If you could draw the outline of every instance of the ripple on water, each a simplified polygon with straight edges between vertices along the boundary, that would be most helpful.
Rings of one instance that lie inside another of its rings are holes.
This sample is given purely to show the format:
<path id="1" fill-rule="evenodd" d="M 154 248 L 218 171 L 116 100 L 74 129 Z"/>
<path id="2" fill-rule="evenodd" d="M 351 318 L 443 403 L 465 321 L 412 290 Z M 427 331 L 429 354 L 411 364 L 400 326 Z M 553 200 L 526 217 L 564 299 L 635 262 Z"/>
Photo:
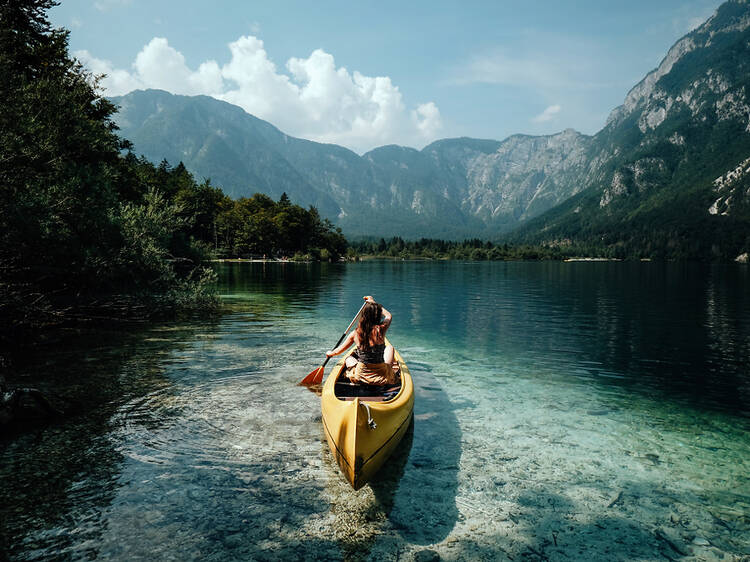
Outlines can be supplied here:
<path id="1" fill-rule="evenodd" d="M 279 382 L 284 372 L 272 371 L 259 371 L 215 378 L 203 382 L 165 387 L 138 399 L 124 406 L 114 420 L 120 431 L 124 454 L 141 462 L 164 465 L 187 462 L 208 467 L 217 467 L 239 464 L 252 460 L 254 452 L 261 450 L 279 452 L 278 428 L 285 428 L 291 433 L 292 428 L 305 428 L 317 421 L 318 413 L 302 407 L 298 396 L 291 397 L 288 389 L 274 391 L 269 379 Z"/>

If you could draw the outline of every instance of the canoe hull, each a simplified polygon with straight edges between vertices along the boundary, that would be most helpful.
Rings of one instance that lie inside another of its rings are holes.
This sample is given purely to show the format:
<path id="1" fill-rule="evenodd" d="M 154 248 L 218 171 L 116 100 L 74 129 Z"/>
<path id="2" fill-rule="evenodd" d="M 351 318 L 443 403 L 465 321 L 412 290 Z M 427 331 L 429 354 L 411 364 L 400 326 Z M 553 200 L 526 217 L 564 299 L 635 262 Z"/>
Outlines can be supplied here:
<path id="1" fill-rule="evenodd" d="M 335 396 L 334 389 L 335 383 L 344 368 L 345 357 L 335 366 L 324 385 L 321 400 L 323 424 L 328 444 L 343 474 L 356 491 L 370 480 L 387 460 L 402 439 L 410 424 L 413 415 L 414 395 L 413 382 L 407 366 L 397 351 L 396 358 L 400 365 L 402 385 L 400 391 L 393 399 L 386 402 L 361 401 L 358 397 L 351 400 L 342 400 Z"/>

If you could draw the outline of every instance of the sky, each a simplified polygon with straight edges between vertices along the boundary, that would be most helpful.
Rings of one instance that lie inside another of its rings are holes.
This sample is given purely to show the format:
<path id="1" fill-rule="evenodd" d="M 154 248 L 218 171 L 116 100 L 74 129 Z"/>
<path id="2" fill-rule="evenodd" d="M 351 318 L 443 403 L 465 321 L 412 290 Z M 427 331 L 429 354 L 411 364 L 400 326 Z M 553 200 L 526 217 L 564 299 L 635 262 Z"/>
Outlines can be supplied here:
<path id="1" fill-rule="evenodd" d="M 717 0 L 596 0 L 392 1 L 366 2 L 269 0 L 265 1 L 123 0 L 65 0 L 49 13 L 53 25 L 70 29 L 70 51 L 94 73 L 108 75 L 101 82 L 105 95 L 121 95 L 136 89 L 157 88 L 184 95 L 209 95 L 239 106 L 292 136 L 342 145 L 360 153 L 391 143 L 420 149 L 436 139 L 465 136 L 501 140 L 513 134 L 549 135 L 569 128 L 591 135 L 601 130 L 610 111 L 622 103 L 628 91 L 657 65 L 675 41 L 710 17 L 721 3 Z"/>

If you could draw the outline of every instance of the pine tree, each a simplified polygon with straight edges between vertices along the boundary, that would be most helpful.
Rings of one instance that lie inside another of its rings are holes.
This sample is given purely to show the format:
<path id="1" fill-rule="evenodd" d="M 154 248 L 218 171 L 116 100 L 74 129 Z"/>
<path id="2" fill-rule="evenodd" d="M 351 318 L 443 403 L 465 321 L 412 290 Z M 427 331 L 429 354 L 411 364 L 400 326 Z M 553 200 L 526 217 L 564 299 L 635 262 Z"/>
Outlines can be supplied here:
<path id="1" fill-rule="evenodd" d="M 52 28 L 45 12 L 58 3 L 53 0 L 0 0 L 0 185 L 0 344 L 4 335 L 59 319 L 65 310 L 83 304 L 82 299 L 117 292 L 140 293 L 144 289 L 176 293 L 188 286 L 191 279 L 204 275 L 191 268 L 179 273 L 173 265 L 181 260 L 174 252 L 174 241 L 179 232 L 169 231 L 169 237 L 156 237 L 155 212 L 160 211 L 165 223 L 174 218 L 174 224 L 186 225 L 186 220 L 177 220 L 178 206 L 170 204 L 156 210 L 159 197 L 139 175 L 143 164 L 133 157 L 121 158 L 121 151 L 130 145 L 115 133 L 114 105 L 100 95 L 96 79 L 68 54 L 68 30 Z M 127 256 L 151 268 L 138 277 Z M 184 184 L 184 173 L 171 175 Z M 140 227 L 148 223 L 150 227 L 143 232 Z"/>

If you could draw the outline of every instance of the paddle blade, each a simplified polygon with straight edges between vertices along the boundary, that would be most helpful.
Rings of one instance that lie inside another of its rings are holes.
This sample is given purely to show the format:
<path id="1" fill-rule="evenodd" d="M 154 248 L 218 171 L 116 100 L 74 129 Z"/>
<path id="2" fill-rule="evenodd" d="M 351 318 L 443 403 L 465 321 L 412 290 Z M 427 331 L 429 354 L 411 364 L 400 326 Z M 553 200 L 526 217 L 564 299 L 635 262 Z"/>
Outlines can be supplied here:
<path id="1" fill-rule="evenodd" d="M 314 384 L 318 385 L 322 384 L 325 371 L 325 363 L 323 366 L 319 368 L 315 378 Z"/>
<path id="2" fill-rule="evenodd" d="M 310 385 L 319 384 L 322 380 L 324 372 L 324 367 L 320 366 L 309 373 L 299 384 L 306 386 Z"/>

